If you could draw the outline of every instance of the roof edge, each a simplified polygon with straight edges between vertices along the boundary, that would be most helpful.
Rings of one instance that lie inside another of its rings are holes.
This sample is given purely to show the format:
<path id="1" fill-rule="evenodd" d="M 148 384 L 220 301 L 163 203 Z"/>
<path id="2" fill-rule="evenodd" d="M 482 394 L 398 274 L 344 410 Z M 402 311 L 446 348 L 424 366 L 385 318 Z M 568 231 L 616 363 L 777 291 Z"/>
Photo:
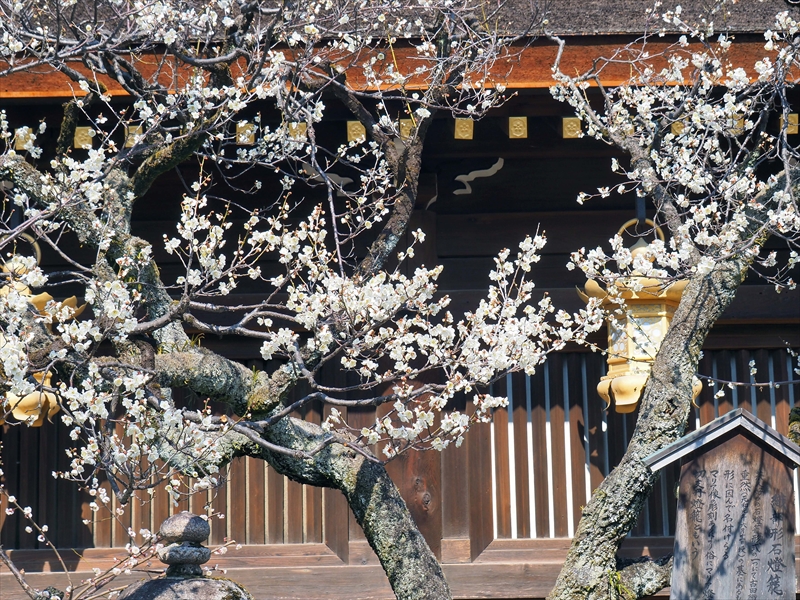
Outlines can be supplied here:
<path id="1" fill-rule="evenodd" d="M 800 447 L 783 435 L 748 411 L 739 408 L 717 418 L 704 426 L 645 458 L 644 462 L 652 472 L 656 472 L 690 453 L 736 429 L 741 428 L 793 462 L 795 466 L 800 466 Z"/>

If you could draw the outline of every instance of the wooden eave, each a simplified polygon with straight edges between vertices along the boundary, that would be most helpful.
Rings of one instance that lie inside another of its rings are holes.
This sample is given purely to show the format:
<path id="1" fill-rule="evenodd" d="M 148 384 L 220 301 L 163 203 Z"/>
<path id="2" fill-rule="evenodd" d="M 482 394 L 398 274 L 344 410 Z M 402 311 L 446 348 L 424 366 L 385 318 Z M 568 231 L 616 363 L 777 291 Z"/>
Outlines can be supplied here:
<path id="1" fill-rule="evenodd" d="M 731 432 L 740 429 L 745 434 L 755 438 L 785 457 L 796 466 L 800 466 L 800 447 L 746 410 L 739 408 L 720 417 L 644 459 L 645 464 L 654 472 L 667 466 L 687 455 Z"/>
<path id="2" fill-rule="evenodd" d="M 532 44 L 498 60 L 488 82 L 490 86 L 501 84 L 510 89 L 546 89 L 553 85 L 552 69 L 557 53 L 557 46 L 551 40 L 539 39 Z M 0 78 L 0 99 L 45 99 L 61 100 L 83 95 L 77 84 L 52 67 L 44 65 L 31 70 L 19 71 Z M 635 36 L 582 36 L 568 38 L 561 62 L 561 71 L 571 75 L 586 72 L 597 59 L 611 56 L 624 45 L 634 40 Z M 129 57 L 147 78 L 159 71 L 159 81 L 169 89 L 178 89 L 194 69 L 185 65 L 179 65 L 164 54 Z M 754 78 L 753 64 L 771 53 L 765 52 L 763 36 L 742 34 L 726 53 L 727 61 L 734 66 L 741 66 Z M 604 86 L 614 86 L 627 82 L 631 75 L 630 65 L 622 62 L 609 64 L 603 68 L 602 79 Z M 413 47 L 396 46 L 390 54 L 402 72 L 410 72 L 421 63 Z M 652 66 L 658 70 L 667 64 L 657 55 L 674 43 L 674 38 L 652 38 L 648 43 L 648 50 L 653 57 Z M 353 66 L 347 71 L 352 86 L 358 89 L 369 89 L 358 66 Z M 101 75 L 97 79 L 106 85 L 111 96 L 126 97 L 127 93 L 115 80 Z M 90 72 L 81 62 L 69 65 L 88 76 Z M 419 89 L 423 84 L 412 80 L 404 87 L 408 90 Z M 361 65 L 370 55 L 365 52 L 356 61 Z M 701 45 L 689 45 L 686 51 L 701 50 Z M 9 65 L 0 62 L 0 72 Z"/>

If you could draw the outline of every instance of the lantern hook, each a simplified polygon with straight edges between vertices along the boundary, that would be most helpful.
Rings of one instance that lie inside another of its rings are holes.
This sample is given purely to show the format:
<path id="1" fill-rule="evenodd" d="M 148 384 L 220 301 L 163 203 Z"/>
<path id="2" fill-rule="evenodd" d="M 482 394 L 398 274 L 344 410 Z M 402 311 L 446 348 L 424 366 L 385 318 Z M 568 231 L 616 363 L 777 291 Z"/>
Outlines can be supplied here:
<path id="1" fill-rule="evenodd" d="M 656 225 L 654 221 L 648 218 L 644 220 L 645 224 L 652 226 L 658 238 L 663 242 L 665 241 L 665 236 L 663 231 L 660 227 Z M 624 223 L 618 231 L 620 235 L 624 232 L 630 227 L 634 225 L 638 225 L 640 223 L 637 218 L 633 218 Z"/>

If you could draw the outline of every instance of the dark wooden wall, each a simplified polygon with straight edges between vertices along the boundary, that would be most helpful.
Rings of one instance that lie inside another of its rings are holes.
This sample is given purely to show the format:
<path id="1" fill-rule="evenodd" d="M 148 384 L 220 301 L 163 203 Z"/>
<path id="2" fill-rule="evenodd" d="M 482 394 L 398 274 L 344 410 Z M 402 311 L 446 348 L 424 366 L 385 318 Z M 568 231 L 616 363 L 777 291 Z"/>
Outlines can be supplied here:
<path id="1" fill-rule="evenodd" d="M 492 391 L 510 394 L 510 408 L 495 410 L 493 424 L 476 426 L 462 447 L 444 452 L 412 453 L 388 466 L 432 548 L 446 562 L 474 561 L 494 539 L 564 538 L 572 535 L 591 491 L 620 459 L 633 430 L 636 416 L 607 412 L 593 389 L 604 370 L 604 358 L 597 353 L 571 352 L 555 355 L 535 376 L 512 375 Z M 162 489 L 150 503 L 145 493 L 127 507 L 118 522 L 111 521 L 107 511 L 90 512 L 88 496 L 79 494 L 72 485 L 54 480 L 49 473 L 67 460 L 62 449 L 70 444 L 66 428 L 57 422 L 38 429 L 4 426 L 3 431 L 5 483 L 23 505 L 30 505 L 40 520 L 50 525 L 55 543 L 61 547 L 119 547 L 127 543 L 127 527 L 156 529 L 171 512 L 188 509 L 204 514 L 209 506 L 226 517 L 212 520 L 212 545 L 231 538 L 242 544 L 324 544 L 344 562 L 369 561 L 369 550 L 340 493 L 292 483 L 255 459 L 237 459 L 225 472 L 225 485 L 172 507 Z M 800 385 L 742 388 L 715 400 L 713 387 L 705 387 L 689 420 L 692 429 L 734 408 L 743 407 L 786 434 L 790 409 L 800 400 Z M 791 378 L 792 358 L 785 349 L 759 350 L 707 350 L 700 366 L 700 373 L 749 381 L 749 360 L 755 360 L 758 381 L 770 375 L 780 382 Z M 633 536 L 668 536 L 673 534 L 675 473 L 667 471 L 658 484 Z M 0 510 L 0 539 L 5 548 L 43 548 L 33 535 L 23 532 L 26 522 L 17 515 L 10 517 Z M 354 427 L 374 421 L 375 411 L 350 410 L 347 416 Z M 318 423 L 322 415 L 316 410 L 308 410 L 303 417 Z"/>

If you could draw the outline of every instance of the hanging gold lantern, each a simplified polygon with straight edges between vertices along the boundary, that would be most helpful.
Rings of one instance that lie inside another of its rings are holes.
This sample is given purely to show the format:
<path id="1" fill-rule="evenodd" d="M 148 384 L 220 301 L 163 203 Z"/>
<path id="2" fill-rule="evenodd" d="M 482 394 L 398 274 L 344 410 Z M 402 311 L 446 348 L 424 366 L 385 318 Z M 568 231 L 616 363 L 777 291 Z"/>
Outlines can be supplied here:
<path id="1" fill-rule="evenodd" d="M 39 427 L 43 424 L 45 417 L 50 418 L 60 410 L 58 398 L 54 393 L 39 389 L 21 398 L 11 393 L 7 393 L 5 397 L 0 397 L 0 426 L 5 423 L 4 417 L 9 413 L 16 419 L 20 421 L 27 421 L 30 426 Z M 9 267 L 8 263 L 0 266 L 0 270 L 8 275 L 10 282 L 0 288 L 0 297 L 7 296 L 13 289 L 20 295 L 27 298 L 28 302 L 42 314 L 48 302 L 53 300 L 52 296 L 46 292 L 34 295 L 28 286 L 18 278 L 25 274 L 26 269 L 18 264 Z M 73 296 L 60 303 L 58 310 L 64 307 L 69 307 L 71 318 L 79 316 L 87 305 L 77 306 L 77 299 Z M 51 379 L 52 375 L 48 372 L 34 372 L 33 377 L 41 387 L 51 387 Z M 34 250 L 37 264 L 41 263 L 41 250 L 35 239 L 28 234 L 24 233 L 19 236 L 30 243 Z M 0 345 L 6 344 L 4 336 L 0 332 Z"/>
<path id="2" fill-rule="evenodd" d="M 579 295 L 586 301 L 591 297 L 599 298 L 607 312 L 608 336 L 608 371 L 597 386 L 598 393 L 609 408 L 613 399 L 616 411 L 620 413 L 630 413 L 636 409 L 656 355 L 666 334 L 688 280 L 681 280 L 665 285 L 658 279 L 645 277 L 634 270 L 632 276 L 619 279 L 611 293 L 593 280 L 588 280 L 583 291 L 578 290 Z M 649 245 L 641 239 L 630 250 L 634 258 L 647 252 Z M 694 377 L 692 388 L 692 401 L 700 392 L 703 384 Z M 664 242 L 664 232 L 649 219 L 645 222 L 652 226 L 660 239 Z M 619 234 L 639 221 L 632 219 L 620 227 Z M 624 300 L 624 305 L 619 304 L 618 299 Z"/>

